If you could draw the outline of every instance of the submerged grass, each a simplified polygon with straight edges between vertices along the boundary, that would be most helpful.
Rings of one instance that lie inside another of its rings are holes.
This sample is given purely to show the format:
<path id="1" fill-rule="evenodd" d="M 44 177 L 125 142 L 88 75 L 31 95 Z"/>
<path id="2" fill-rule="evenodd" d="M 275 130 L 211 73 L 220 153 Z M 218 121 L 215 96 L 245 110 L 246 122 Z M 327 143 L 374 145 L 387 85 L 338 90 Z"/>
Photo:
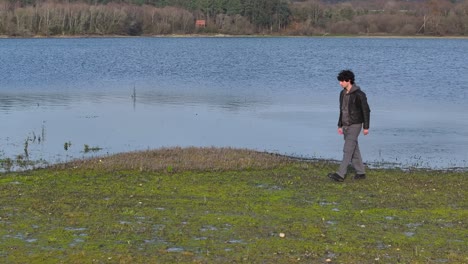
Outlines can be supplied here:
<path id="1" fill-rule="evenodd" d="M 361 181 L 347 180 L 343 183 L 335 183 L 326 178 L 327 173 L 336 169 L 337 165 L 323 161 L 306 162 L 261 152 L 223 148 L 175 148 L 123 154 L 62 164 L 45 169 L 3 174 L 0 179 L 0 262 L 5 263 L 468 263 L 468 228 L 467 174 L 461 172 L 381 170 L 370 170 L 368 179 Z"/>

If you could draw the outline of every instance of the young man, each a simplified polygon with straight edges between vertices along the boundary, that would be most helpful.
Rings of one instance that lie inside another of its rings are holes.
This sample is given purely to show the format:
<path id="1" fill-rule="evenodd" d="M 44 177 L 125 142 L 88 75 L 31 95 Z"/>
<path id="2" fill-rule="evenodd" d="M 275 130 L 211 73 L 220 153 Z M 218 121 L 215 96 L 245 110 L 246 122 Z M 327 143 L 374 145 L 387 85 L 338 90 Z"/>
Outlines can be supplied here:
<path id="1" fill-rule="evenodd" d="M 366 95 L 355 83 L 355 77 L 353 72 L 349 70 L 343 70 L 338 74 L 337 78 L 340 84 L 343 89 L 340 94 L 340 99 L 339 103 L 340 107 L 340 113 L 338 123 L 338 134 L 344 135 L 343 159 L 337 172 L 328 174 L 328 177 L 335 181 L 341 182 L 345 179 L 350 161 L 356 172 L 354 179 L 364 179 L 366 178 L 364 165 L 361 156 L 359 148 L 358 139 L 361 129 L 363 129 L 363 134 L 365 135 L 369 134 L 370 111 Z"/>

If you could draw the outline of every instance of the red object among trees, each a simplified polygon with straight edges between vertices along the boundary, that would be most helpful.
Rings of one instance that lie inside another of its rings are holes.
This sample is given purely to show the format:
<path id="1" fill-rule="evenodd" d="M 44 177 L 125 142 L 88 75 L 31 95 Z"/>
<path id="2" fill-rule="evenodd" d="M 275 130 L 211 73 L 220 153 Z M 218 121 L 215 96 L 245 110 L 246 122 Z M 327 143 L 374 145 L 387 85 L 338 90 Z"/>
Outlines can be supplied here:
<path id="1" fill-rule="evenodd" d="M 206 27 L 206 20 L 196 20 L 195 25 L 197 27 Z"/>

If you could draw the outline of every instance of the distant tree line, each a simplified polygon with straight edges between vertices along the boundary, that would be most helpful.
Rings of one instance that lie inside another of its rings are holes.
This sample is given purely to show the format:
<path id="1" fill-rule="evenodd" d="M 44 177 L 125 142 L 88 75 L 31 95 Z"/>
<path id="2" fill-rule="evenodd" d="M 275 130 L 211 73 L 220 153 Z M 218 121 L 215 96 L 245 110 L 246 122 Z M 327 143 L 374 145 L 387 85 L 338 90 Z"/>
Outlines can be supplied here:
<path id="1" fill-rule="evenodd" d="M 468 0 L 366 0 L 345 1 L 319 0 L 293 1 L 283 0 L 105 0 L 86 0 L 82 1 L 64 0 L 0 0 L 0 35 L 15 36 L 48 36 L 107 35 L 128 35 L 133 36 L 175 34 L 198 34 L 213 33 L 238 35 L 245 34 L 317 35 L 366 35 L 435 35 L 440 36 L 449 35 L 468 36 Z M 206 20 L 206 27 L 196 27 L 194 22 L 199 19 Z"/>

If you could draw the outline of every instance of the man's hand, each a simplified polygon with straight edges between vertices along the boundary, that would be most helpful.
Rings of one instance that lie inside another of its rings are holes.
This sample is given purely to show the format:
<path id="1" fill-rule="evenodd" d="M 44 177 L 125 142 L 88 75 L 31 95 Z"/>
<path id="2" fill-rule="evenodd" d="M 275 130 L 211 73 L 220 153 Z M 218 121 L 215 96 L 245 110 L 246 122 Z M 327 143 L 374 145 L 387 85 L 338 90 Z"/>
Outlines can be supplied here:
<path id="1" fill-rule="evenodd" d="M 368 129 L 364 129 L 363 132 L 364 135 L 368 135 L 369 134 L 369 130 Z"/>
<path id="2" fill-rule="evenodd" d="M 338 128 L 338 134 L 343 135 L 343 130 L 340 126 L 340 128 Z"/>

